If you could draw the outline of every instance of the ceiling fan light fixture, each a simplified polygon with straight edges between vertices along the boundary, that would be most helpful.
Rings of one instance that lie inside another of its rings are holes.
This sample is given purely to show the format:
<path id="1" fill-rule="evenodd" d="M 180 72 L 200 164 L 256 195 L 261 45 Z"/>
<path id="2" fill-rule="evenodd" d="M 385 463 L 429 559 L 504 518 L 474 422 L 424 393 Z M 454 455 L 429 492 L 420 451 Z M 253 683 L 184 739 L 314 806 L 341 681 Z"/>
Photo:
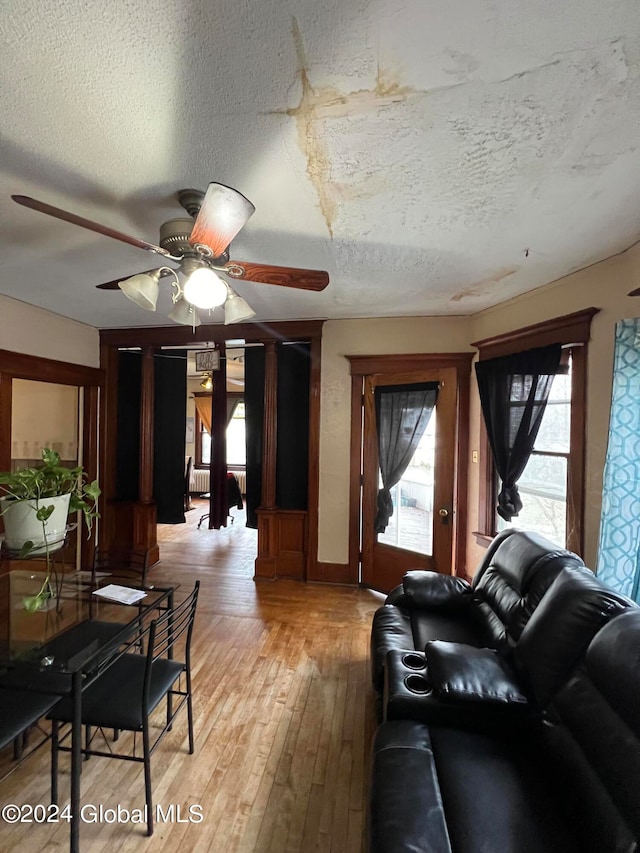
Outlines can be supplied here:
<path id="1" fill-rule="evenodd" d="M 144 310 L 155 311 L 159 292 L 159 281 L 161 274 L 161 270 L 159 269 L 148 273 L 140 273 L 118 283 L 118 286 L 127 298 Z"/>
<path id="2" fill-rule="evenodd" d="M 201 325 L 201 321 L 197 311 L 193 305 L 181 297 L 176 302 L 175 306 L 167 316 L 176 323 L 194 328 Z"/>
<path id="3" fill-rule="evenodd" d="M 251 307 L 244 298 L 240 296 L 229 286 L 229 296 L 224 307 L 224 324 L 226 325 L 241 322 L 249 319 L 255 316 L 256 312 Z"/>
<path id="4" fill-rule="evenodd" d="M 221 305 L 226 301 L 228 294 L 227 284 L 212 270 L 206 267 L 201 267 L 193 272 L 188 278 L 183 287 L 183 297 L 191 304 L 203 310 L 212 309 Z"/>

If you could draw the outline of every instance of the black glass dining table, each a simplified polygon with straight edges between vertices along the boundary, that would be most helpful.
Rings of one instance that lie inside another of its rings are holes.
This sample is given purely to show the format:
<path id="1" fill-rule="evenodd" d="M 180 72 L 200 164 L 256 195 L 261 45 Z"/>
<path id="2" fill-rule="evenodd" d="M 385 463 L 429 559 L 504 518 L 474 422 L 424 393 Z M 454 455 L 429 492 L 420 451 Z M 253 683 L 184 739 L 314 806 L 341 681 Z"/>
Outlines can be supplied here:
<path id="1" fill-rule="evenodd" d="M 47 586 L 45 572 L 17 569 L 0 576 L 0 698 L 2 686 L 72 697 L 74 711 L 71 732 L 70 849 L 74 853 L 79 849 L 82 745 L 82 691 L 98 670 L 103 671 L 138 624 L 152 618 L 154 612 L 172 606 L 176 586 L 139 586 L 130 578 L 121 578 L 106 571 L 98 573 L 78 571 L 53 576 Z"/>

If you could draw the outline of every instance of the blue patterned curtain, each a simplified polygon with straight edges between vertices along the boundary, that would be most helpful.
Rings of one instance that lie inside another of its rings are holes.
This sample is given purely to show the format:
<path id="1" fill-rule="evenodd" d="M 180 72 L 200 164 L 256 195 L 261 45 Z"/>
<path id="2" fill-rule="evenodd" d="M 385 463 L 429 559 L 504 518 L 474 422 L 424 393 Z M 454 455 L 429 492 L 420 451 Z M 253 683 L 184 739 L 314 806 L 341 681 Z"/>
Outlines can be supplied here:
<path id="1" fill-rule="evenodd" d="M 614 589 L 640 602 L 640 318 L 618 321 L 616 331 L 612 400 L 607 454 L 605 463 L 603 497 L 598 560 L 598 577 Z"/>

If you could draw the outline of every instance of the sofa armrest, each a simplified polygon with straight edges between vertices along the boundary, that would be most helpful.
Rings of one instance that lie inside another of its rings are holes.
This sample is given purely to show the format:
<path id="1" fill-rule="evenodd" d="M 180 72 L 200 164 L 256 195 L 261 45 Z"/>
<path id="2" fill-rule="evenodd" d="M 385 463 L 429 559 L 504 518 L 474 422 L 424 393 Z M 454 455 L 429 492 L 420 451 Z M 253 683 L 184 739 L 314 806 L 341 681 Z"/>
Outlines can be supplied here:
<path id="1" fill-rule="evenodd" d="M 510 706 L 516 713 L 529 711 L 529 700 L 523 688 L 502 657 L 495 650 L 486 648 L 477 648 L 463 644 L 440 641 L 432 641 L 425 646 L 425 655 L 432 689 L 437 699 L 445 703 L 480 704 L 484 706 Z"/>
<path id="2" fill-rule="evenodd" d="M 406 573 L 404 577 L 402 586 L 407 606 L 411 608 L 421 608 L 450 613 L 458 613 L 467 609 L 472 599 L 472 589 L 470 584 L 464 579 L 431 571 L 414 570 Z"/>

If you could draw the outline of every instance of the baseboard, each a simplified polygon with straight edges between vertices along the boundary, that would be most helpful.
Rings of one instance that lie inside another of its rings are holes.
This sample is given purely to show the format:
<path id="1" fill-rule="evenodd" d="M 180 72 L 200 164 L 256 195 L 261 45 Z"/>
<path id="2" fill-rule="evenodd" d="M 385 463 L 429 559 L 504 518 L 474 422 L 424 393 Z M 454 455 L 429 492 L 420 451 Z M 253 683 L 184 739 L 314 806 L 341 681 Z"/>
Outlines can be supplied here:
<path id="1" fill-rule="evenodd" d="M 317 561 L 313 569 L 313 573 L 307 577 L 307 581 L 357 586 L 358 584 L 357 570 L 354 572 L 348 564 L 343 564 Z"/>

